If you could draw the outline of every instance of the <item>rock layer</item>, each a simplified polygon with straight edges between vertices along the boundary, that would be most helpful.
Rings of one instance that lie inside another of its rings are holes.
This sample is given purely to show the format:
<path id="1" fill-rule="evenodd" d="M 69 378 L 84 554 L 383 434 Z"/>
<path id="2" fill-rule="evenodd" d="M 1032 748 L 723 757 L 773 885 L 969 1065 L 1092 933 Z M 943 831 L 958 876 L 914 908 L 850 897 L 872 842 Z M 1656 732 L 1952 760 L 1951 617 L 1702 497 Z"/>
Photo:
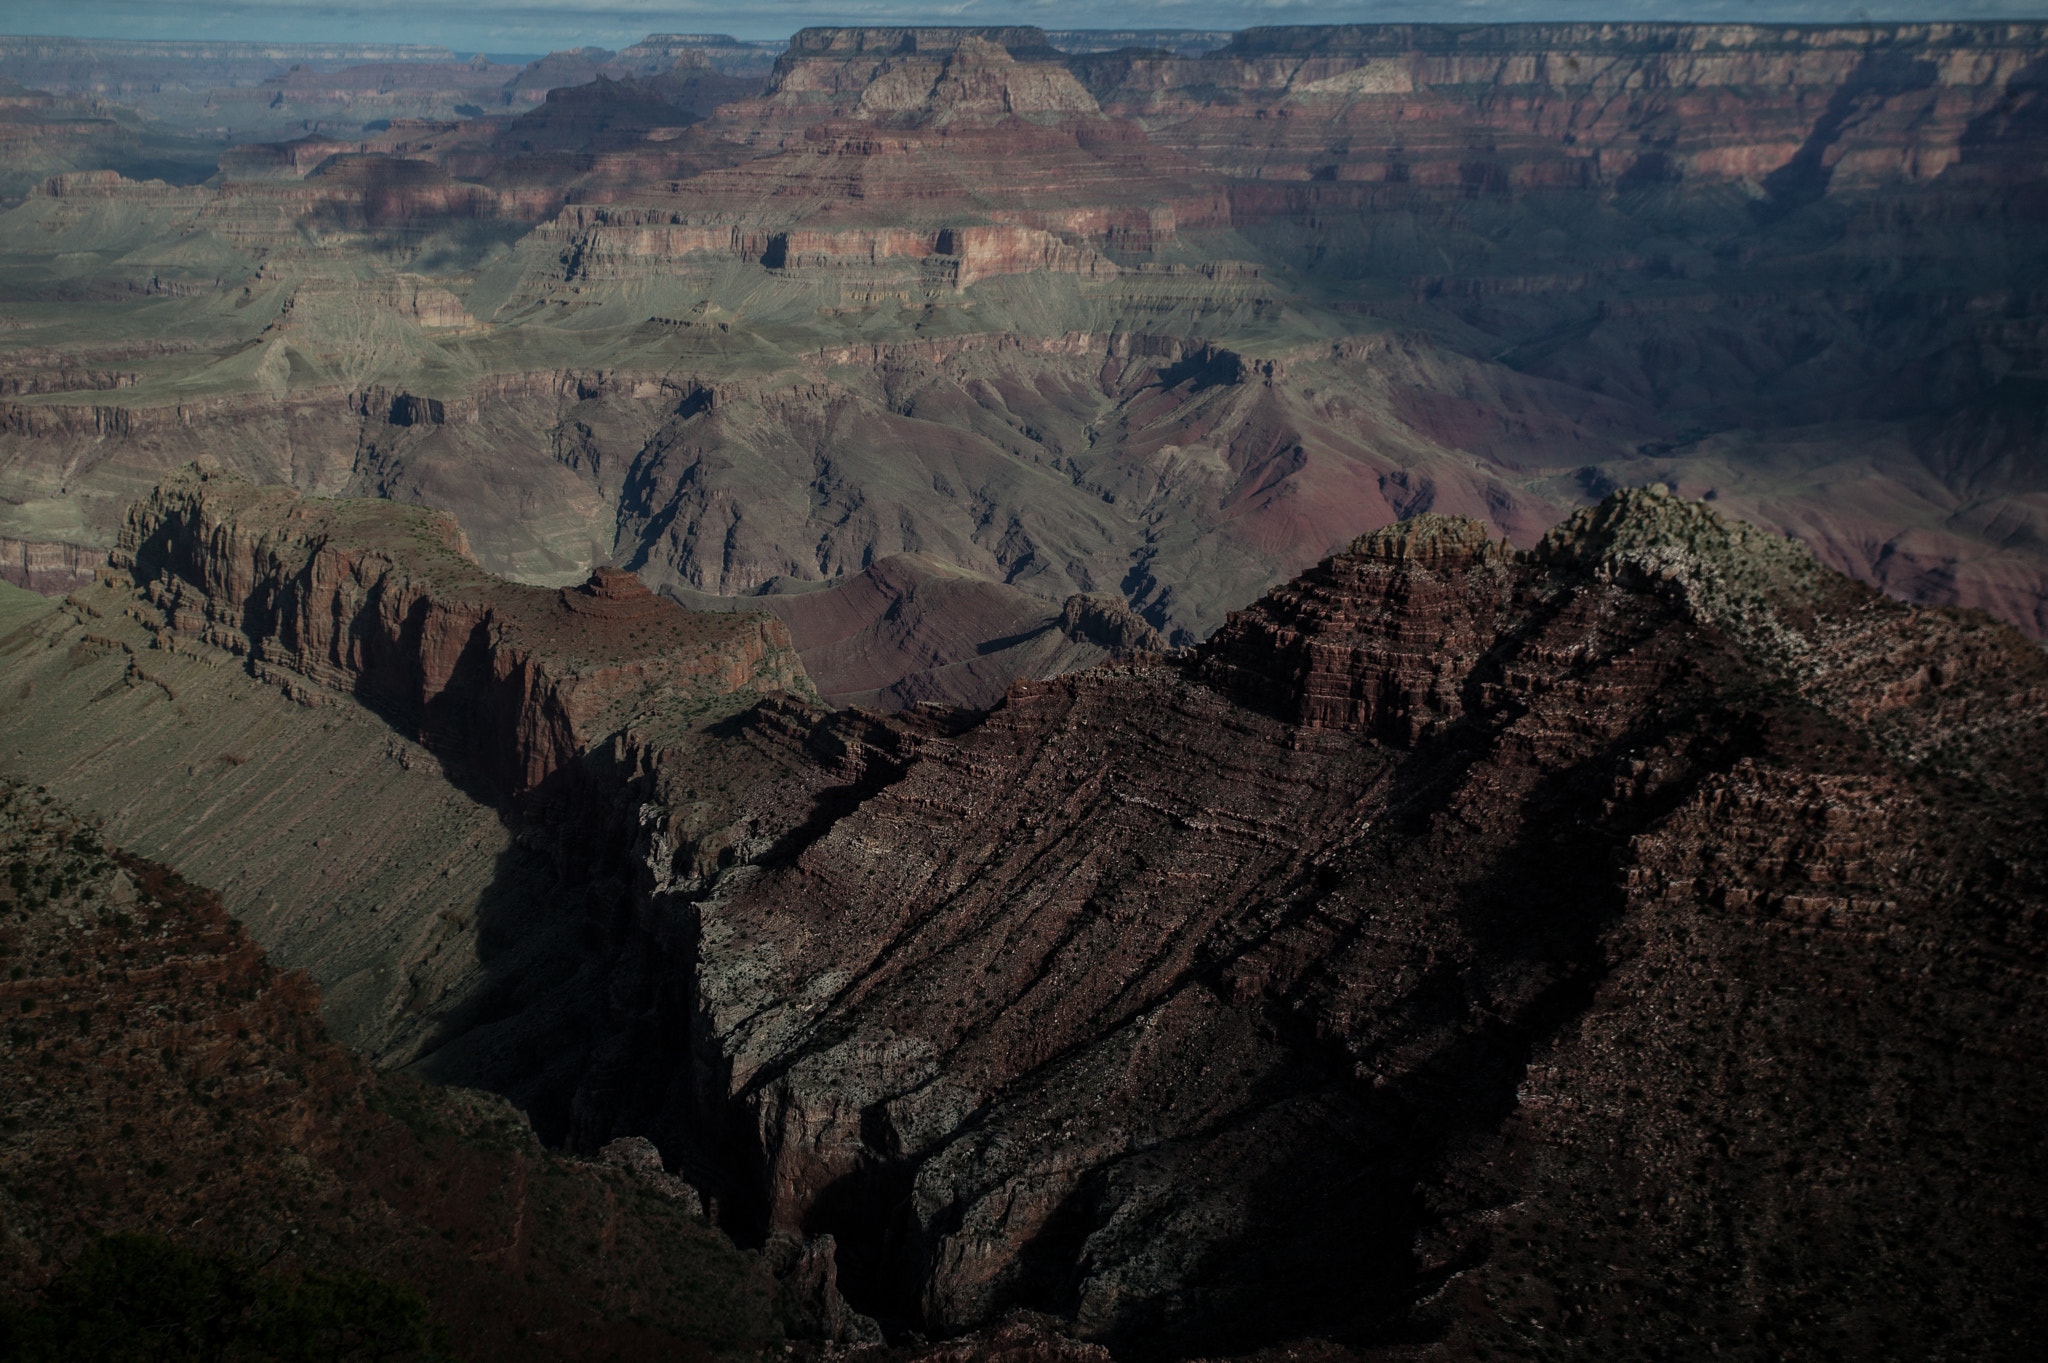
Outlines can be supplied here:
<path id="1" fill-rule="evenodd" d="M 168 627 L 329 688 L 353 694 L 435 749 L 470 761 L 516 796 L 537 790 L 627 723 L 670 724 L 694 701 L 741 691 L 809 689 L 782 626 L 760 616 L 694 615 L 654 596 L 629 573 L 601 569 L 584 589 L 551 592 L 495 581 L 476 568 L 454 518 L 371 503 L 324 502 L 195 468 L 132 509 L 113 562 L 130 571 L 162 610 Z"/>
<path id="2" fill-rule="evenodd" d="M 619 561 L 653 586 L 741 598 L 777 576 L 823 582 L 918 552 L 1060 605 L 1074 593 L 1114 591 L 1179 646 L 1206 638 L 1234 606 L 1378 525 L 1421 510 L 1482 516 L 1524 548 L 1574 505 L 1657 480 L 1811 544 L 1824 561 L 1914 600 L 1983 606 L 2037 634 L 2048 625 L 2039 555 L 2042 325 L 2039 24 L 1806 27 L 1568 25 L 1252 30 L 1204 57 L 1100 49 L 1063 58 L 1036 30 L 817 30 L 742 99 L 667 40 L 638 55 L 554 54 L 535 70 L 581 80 L 517 120 L 467 115 L 331 130 L 236 153 L 213 185 L 149 184 L 81 168 L 13 210 L 4 229 L 33 296 L 0 415 L 0 534 L 35 544 L 111 545 L 124 503 L 202 451 L 255 478 L 454 509 L 492 570 L 557 587 Z M 61 298 L 162 305 L 169 327 L 109 309 L 114 335 L 81 345 Z"/>
<path id="3" fill-rule="evenodd" d="M 1009 1312 L 1139 1357 L 1306 1346 L 1519 1350 L 1539 1328 L 1663 1353 L 1716 1346 L 1991 1354 L 2042 1324 L 2023 1277 L 2048 1181 L 2033 1135 L 2048 1101 L 2028 1061 L 2048 1037 L 2041 955 L 2048 664 L 2038 646 L 1980 614 L 1906 607 L 1819 566 L 1804 548 L 1657 488 L 1617 493 L 1518 552 L 1469 519 L 1426 514 L 1365 537 L 1233 618 L 1204 646 L 1014 685 L 995 711 L 825 712 L 788 693 L 708 725 L 632 721 L 561 800 L 517 805 L 519 842 L 558 876 L 561 973 L 526 976 L 523 1010 L 449 1013 L 440 1056 L 498 1077 L 547 1137 L 592 1152 L 644 1136 L 739 1239 L 767 1247 L 800 1318 L 845 1340 L 881 1326 L 1000 1343 Z M 388 555 L 394 526 L 421 542 L 398 565 L 439 604 L 489 600 L 503 645 L 551 639 L 535 675 L 580 676 L 558 629 L 617 629 L 551 593 L 480 582 L 433 517 L 313 504 L 196 474 L 137 511 L 137 560 L 191 565 L 212 619 L 167 587 L 154 604 L 176 638 L 238 610 L 266 651 L 299 637 L 274 620 L 286 585 Z M 606 574 L 570 598 L 595 611 L 647 609 L 623 575 Z M 176 688 L 137 653 L 134 686 Z"/>
<path id="4" fill-rule="evenodd" d="M 579 1097 L 578 1140 L 606 1139 L 610 1110 L 683 1151 L 734 1227 L 835 1237 L 840 1284 L 860 1309 L 950 1334 L 1022 1307 L 1054 1313 L 1077 1335 L 1148 1355 L 1251 1349 L 1308 1336 L 1370 1346 L 1426 1323 L 1455 1349 L 1516 1347 L 1533 1322 L 1599 1337 L 1737 1344 L 1752 1321 L 1802 1348 L 1848 1347 L 1879 1332 L 1922 1349 L 1991 1347 L 2034 1318 L 2016 1276 L 2024 1233 L 1999 1207 L 2042 1207 L 2048 1176 L 2020 1131 L 2048 1094 L 2014 1062 L 2048 1027 L 2048 999 L 2028 972 L 2048 880 L 2034 850 L 2048 793 L 2036 759 L 2048 678 L 2040 650 L 1986 617 L 1904 608 L 1665 491 L 1614 497 L 1560 529 L 1541 556 L 1510 552 L 1475 522 L 1427 516 L 1365 539 L 1237 617 L 1187 660 L 1145 660 L 1014 687 L 999 710 L 967 726 L 913 713 L 894 728 L 757 715 L 756 753 L 799 742 L 825 770 L 771 780 L 736 801 L 733 833 L 705 842 L 688 765 L 659 768 L 674 833 L 651 842 L 649 922 L 687 975 L 688 1063 L 619 1060 L 670 1085 L 660 1098 L 607 1080 Z M 1899 1213 L 1987 1290 L 1965 1318 L 1917 1314 L 1839 1287 L 1879 1272 L 1940 1292 L 1950 1270 L 1878 1228 Z M 1685 1247 L 1710 1224 L 1727 1226 L 1726 1267 L 1699 1274 Z M 1871 1066 L 1930 1093 L 1903 1106 Z M 1603 1267 L 1586 1279 L 1575 1245 L 1592 1232 Z M 1995 997 L 2000 1031 L 1964 1020 Z M 1951 809 L 1898 802 L 1946 789 Z M 1929 645 L 1954 665 L 1915 670 Z"/>

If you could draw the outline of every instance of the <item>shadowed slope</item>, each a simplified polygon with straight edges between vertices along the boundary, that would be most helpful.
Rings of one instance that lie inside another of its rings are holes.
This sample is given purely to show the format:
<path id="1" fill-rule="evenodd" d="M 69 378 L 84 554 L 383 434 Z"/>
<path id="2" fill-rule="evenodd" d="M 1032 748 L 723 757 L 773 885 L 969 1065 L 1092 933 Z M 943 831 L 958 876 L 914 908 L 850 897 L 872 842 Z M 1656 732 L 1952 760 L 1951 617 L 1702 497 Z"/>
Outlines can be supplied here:
<path id="1" fill-rule="evenodd" d="M 1527 1327 L 1518 1300 L 1593 1336 L 1738 1343 L 1749 1320 L 1814 1348 L 1884 1337 L 1993 1344 L 2035 1317 L 2018 1279 L 2024 1233 L 1999 1207 L 2043 1207 L 2044 1174 L 2016 1114 L 2048 1104 L 2005 1036 L 2045 1034 L 2048 1002 L 2018 964 L 2039 947 L 2041 776 L 2029 757 L 2048 697 L 2048 663 L 2021 637 L 1980 617 L 1911 611 L 1813 566 L 1803 550 L 1744 552 L 1746 531 L 1660 492 L 1616 499 L 1559 532 L 1547 566 L 1455 518 L 1423 517 L 1369 538 L 1243 613 L 1187 663 L 1114 666 L 1013 688 L 1003 708 L 958 736 L 928 735 L 852 810 L 749 873 L 695 891 L 699 1067 L 678 1135 L 728 1159 L 734 1221 L 834 1233 L 847 1290 L 862 1307 L 951 1332 L 1029 1305 L 1138 1357 L 1242 1349 L 1313 1334 L 1359 1346 L 1398 1338 L 1418 1320 L 1499 1346 Z M 1926 1294 L 1997 1282 L 1945 1321 L 1846 1289 L 1869 1273 L 1906 1276 Z M 1687 1245 L 1720 1225 L 1727 1270 L 1694 1271 Z M 1939 1091 L 1901 1107 L 1870 1065 Z M 1934 636 L 1957 665 L 1933 680 L 1910 660 Z M 1575 1244 L 1607 1236 L 1596 1291 Z M 1920 1227 L 1910 1250 L 1878 1228 L 1896 1213 Z M 1964 1021 L 1981 1004 L 2003 1019 L 1996 1034 Z"/>

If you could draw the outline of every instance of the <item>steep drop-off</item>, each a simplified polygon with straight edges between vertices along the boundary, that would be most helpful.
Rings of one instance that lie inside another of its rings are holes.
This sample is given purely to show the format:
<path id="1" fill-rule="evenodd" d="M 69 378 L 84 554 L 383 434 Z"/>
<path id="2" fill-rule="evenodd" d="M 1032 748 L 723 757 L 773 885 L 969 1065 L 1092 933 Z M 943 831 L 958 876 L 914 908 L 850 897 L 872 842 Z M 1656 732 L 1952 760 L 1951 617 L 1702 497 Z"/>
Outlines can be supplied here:
<path id="1" fill-rule="evenodd" d="M 695 1060 L 670 1097 L 661 1139 L 698 1146 L 715 1133 L 759 1223 L 833 1232 L 847 1289 L 866 1309 L 960 1331 L 1026 1304 L 1137 1356 L 1245 1350 L 1309 1334 L 1370 1345 L 1433 1323 L 1454 1338 L 1521 1349 L 1540 1329 L 1649 1348 L 1767 1349 L 2003 1350 L 2036 1319 L 2021 1264 L 2045 1187 L 2026 1129 L 2048 1098 L 2021 1060 L 2043 1037 L 2040 737 L 2048 669 L 2037 647 L 1987 619 L 1908 610 L 1815 565 L 1803 550 L 1658 492 L 1623 494 L 1518 555 L 1470 522 L 1426 516 L 1370 538 L 1243 614 L 1186 662 L 1106 668 L 1013 689 L 1003 708 L 963 733 L 923 737 L 907 770 L 817 837 L 699 896 L 691 946 Z M 1962 1316 L 1921 1309 L 1931 1299 L 1969 1301 Z"/>
<path id="2" fill-rule="evenodd" d="M 759 615 L 690 616 L 621 575 L 601 575 L 590 588 L 550 591 L 491 580 L 461 556 L 462 536 L 450 519 L 377 502 L 329 503 L 192 469 L 133 510 L 120 568 L 56 604 L 9 590 L 0 641 L 7 737 L 0 770 L 32 779 L 107 820 L 108 834 L 215 887 L 279 961 L 318 980 L 336 1034 L 383 1065 L 416 1065 L 449 1081 L 543 1088 L 577 1067 L 571 1046 L 546 1065 L 532 1063 L 539 1037 L 576 1030 L 589 1000 L 577 977 L 586 912 L 600 914 L 611 819 L 631 820 L 630 783 L 654 746 L 747 706 L 762 693 L 809 687 L 778 623 Z M 572 850 L 566 862 L 520 833 L 515 804 Z"/>
<path id="3" fill-rule="evenodd" d="M 1426 513 L 1364 538 L 1233 617 L 1203 646 L 1014 685 L 995 711 L 828 712 L 787 691 L 708 724 L 628 726 L 556 793 L 521 760 L 493 764 L 511 830 L 553 881 L 559 969 L 523 982 L 524 1009 L 448 1015 L 421 1072 L 475 1075 L 516 1099 L 544 1139 L 584 1151 L 646 1137 L 732 1234 L 812 1284 L 819 1333 L 965 1336 L 996 1348 L 1012 1310 L 1035 1312 L 1014 1347 L 1062 1349 L 1048 1329 L 1143 1360 L 1321 1341 L 1338 1348 L 1527 1352 L 1553 1336 L 1619 1352 L 2007 1357 L 2043 1325 L 2028 1266 L 2048 1195 L 2036 1134 L 2048 1096 L 2030 1060 L 2048 1040 L 2043 744 L 2048 664 L 2037 644 L 1980 614 L 1905 606 L 1818 565 L 1803 546 L 1655 488 L 1618 492 L 1518 551 L 1472 520 Z M 213 615 L 246 618 L 251 663 L 300 636 L 255 545 L 297 542 L 289 495 L 195 477 L 136 510 L 134 553 L 188 571 Z M 534 677 L 569 677 L 581 645 L 531 623 L 550 594 L 488 583 L 430 547 L 406 580 L 434 579 L 438 602 L 488 601 Z M 388 552 L 348 536 L 398 526 L 445 546 L 447 523 L 392 508 L 318 506 L 306 576 Z M 654 608 L 605 577 L 567 622 Z M 1141 643 L 1110 604 L 1070 606 L 1075 632 Z M 469 739 L 386 700 L 394 721 L 458 756 Z M 762 624 L 714 616 L 693 628 L 760 631 Z M 318 615 L 347 597 L 327 578 Z"/>
<path id="4" fill-rule="evenodd" d="M 341 1277 L 340 1308 L 285 1344 L 347 1356 L 449 1357 L 350 1330 L 350 1307 L 377 1306 L 391 1283 L 423 1293 L 457 1358 L 539 1360 L 583 1356 L 654 1360 L 719 1350 L 754 1352 L 780 1339 L 775 1284 L 766 1266 L 705 1225 L 689 1200 L 610 1160 L 592 1164 L 545 1153 L 520 1115 L 497 1097 L 372 1073 L 324 1034 L 317 992 L 302 975 L 275 970 L 212 893 L 104 841 L 99 830 L 45 793 L 0 783 L 0 851 L 6 858 L 0 950 L 7 1024 L 0 1069 L 0 1341 L 12 1357 L 45 1356 L 10 1331 L 13 1311 L 70 1275 L 99 1236 L 144 1233 L 247 1264 L 282 1282 Z M 130 1327 L 116 1338 L 57 1337 L 58 1355 L 160 1356 L 221 1343 L 252 1304 L 232 1287 L 150 1263 L 89 1306 Z"/>

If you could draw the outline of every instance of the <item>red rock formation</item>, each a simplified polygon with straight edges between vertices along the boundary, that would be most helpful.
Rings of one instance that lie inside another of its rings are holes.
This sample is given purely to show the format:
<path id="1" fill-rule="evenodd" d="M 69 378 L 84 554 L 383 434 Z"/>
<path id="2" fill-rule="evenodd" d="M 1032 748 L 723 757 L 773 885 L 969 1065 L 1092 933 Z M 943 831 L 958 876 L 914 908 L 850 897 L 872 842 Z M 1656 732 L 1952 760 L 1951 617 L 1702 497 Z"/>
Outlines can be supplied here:
<path id="1" fill-rule="evenodd" d="M 211 450 L 245 473 L 320 491 L 395 494 L 456 510 L 491 568 L 554 583 L 597 560 L 642 562 L 650 582 L 739 596 L 773 577 L 830 578 L 900 552 L 927 552 L 1059 602 L 1112 581 L 1183 645 L 1210 634 L 1222 612 L 1374 526 L 1422 509 L 1482 516 L 1523 547 L 1573 504 L 1658 480 L 1812 544 L 1826 562 L 1914 600 L 1986 607 L 2037 635 L 2048 627 L 2042 500 L 2025 481 L 2045 438 L 2034 376 L 2048 347 L 2034 272 L 2039 166 L 2038 24 L 1901 25 L 1845 29 L 1564 25 L 1250 32 L 1214 59 L 1104 53 L 1060 62 L 1033 30 L 820 30 L 800 39 L 759 93 L 680 128 L 681 97 L 644 71 L 552 99 L 527 152 L 485 119 L 423 122 L 265 152 L 274 173 L 205 190 L 69 179 L 15 211 L 24 240 L 81 239 L 52 289 L 104 298 L 189 298 L 193 327 L 264 344 L 240 359 L 197 344 L 153 366 L 116 362 L 139 338 L 7 368 L 0 491 L 16 503 L 57 496 L 83 508 L 79 547 L 107 545 L 119 507 L 175 464 Z M 307 251 L 453 249 L 529 221 L 541 225 L 490 269 L 372 291 Z M 370 301 L 393 335 L 367 374 L 325 324 Z M 394 422 L 376 387 L 442 406 L 444 422 Z M 191 263 L 194 234 L 227 244 L 233 264 Z M 66 394 L 131 373 L 139 394 Z M 600 320 L 613 340 L 583 362 Z"/>
<path id="2" fill-rule="evenodd" d="M 1804 1354 L 1884 1336 L 1909 1353 L 1991 1353 L 2042 1325 L 2026 1251 L 2048 1195 L 2036 1131 L 2048 1102 L 2031 1058 L 2048 1039 L 2038 961 L 2048 909 L 2039 731 L 2048 718 L 2048 659 L 1986 616 L 1906 607 L 1820 568 L 1803 548 L 1655 488 L 1615 494 L 1518 554 L 1471 521 L 1429 514 L 1364 538 L 1234 618 L 1203 648 L 1015 685 L 994 713 L 825 714 L 783 695 L 716 726 L 663 726 L 640 695 L 618 700 L 631 777 L 522 827 L 526 847 L 555 855 L 586 931 L 573 969 L 579 1025 L 532 1098 L 548 1132 L 589 1151 L 644 1134 L 740 1236 L 768 1244 L 816 1328 L 858 1335 L 863 1311 L 1000 1348 L 1072 1351 L 1042 1331 L 1169 1356 L 1402 1344 L 1452 1357 L 1520 1348 L 1536 1327 L 1667 1354 L 1769 1332 Z M 439 693 L 489 715 L 482 663 L 519 657 L 573 710 L 590 640 L 626 650 L 668 617 L 620 573 L 556 594 L 478 582 L 445 518 L 313 502 L 194 475 L 137 511 L 135 544 L 171 628 L 224 630 L 358 690 L 446 674 Z M 475 675 L 446 665 L 462 629 L 488 637 Z"/>
<path id="3" fill-rule="evenodd" d="M 101 555 L 77 545 L 60 542 L 40 542 L 0 537 L 0 579 L 17 587 L 47 595 L 61 595 L 92 580 L 103 559 Z"/>
<path id="4" fill-rule="evenodd" d="M 1135 612 L 1122 597 L 1109 593 L 1090 593 L 1071 596 L 1063 605 L 1059 628 L 1072 640 L 1097 644 L 1117 656 L 1165 651 L 1169 646 L 1166 638 Z"/>
<path id="5" fill-rule="evenodd" d="M 1883 1332 L 1920 1350 L 2024 1336 L 2039 1309 L 2019 1285 L 2027 1218 L 2048 1205 L 2048 1175 L 2024 1129 L 2048 1110 L 2048 1093 L 2020 1060 L 2048 1036 L 2048 997 L 2022 963 L 2039 950 L 2048 875 L 2035 848 L 2048 780 L 2027 757 L 2048 708 L 2048 661 L 1988 619 L 1911 610 L 1816 567 L 1803 552 L 1661 492 L 1618 497 L 1559 531 L 1540 556 L 1512 554 L 1474 523 L 1430 516 L 1368 538 L 1237 618 L 1189 661 L 1127 664 L 1012 688 L 1005 706 L 973 726 L 813 729 L 840 775 L 772 781 L 737 805 L 755 865 L 733 880 L 704 879 L 702 842 L 656 842 L 653 884 L 690 902 L 692 1067 L 673 1082 L 663 1139 L 697 1150 L 733 1221 L 835 1235 L 840 1279 L 854 1304 L 964 1332 L 1019 1306 L 1056 1312 L 1078 1336 L 1168 1353 L 1242 1351 L 1308 1336 L 1362 1347 L 1431 1321 L 1459 1349 L 1509 1347 L 1532 1319 L 1610 1339 L 1717 1341 L 1750 1319 L 1817 1349 Z M 1868 1263 L 1916 1284 L 1997 1282 L 1966 1315 L 1924 1315 L 1841 1289 Z M 1968 802 L 1925 831 L 1905 792 L 1945 784 Z M 1705 1278 L 1685 1247 L 1722 1222 L 1739 1228 Z M 1954 669 L 1921 672 L 1913 650 L 1928 633 L 1952 639 Z M 1922 1229 L 1909 1249 L 1880 1227 L 1899 1214 Z M 663 766 L 670 800 L 701 778 Z M 1996 883 L 1999 909 L 1970 907 Z"/>
<path id="6" fill-rule="evenodd" d="M 840 583 L 809 589 L 809 584 L 781 581 L 771 584 L 786 590 L 730 602 L 770 613 L 786 623 L 807 672 L 828 704 L 896 709 L 923 701 L 983 709 L 995 705 L 1015 678 L 1050 676 L 1095 662 L 1108 654 L 1164 647 L 1164 641 L 1119 598 L 1076 595 L 1057 613 L 1044 600 L 1016 588 L 951 568 L 924 555 L 905 554 L 886 557 Z"/>
<path id="7" fill-rule="evenodd" d="M 1494 645 L 1515 552 L 1503 541 L 1490 540 L 1478 522 L 1426 513 L 1363 538 L 1301 579 L 1268 595 L 1254 611 L 1235 613 L 1204 650 L 1203 677 L 1257 705 L 1271 706 L 1302 727 L 1361 731 L 1405 743 L 1442 731 L 1466 716 L 1464 686 L 1473 668 Z M 1483 588 L 1489 572 L 1498 582 L 1493 593 Z"/>
<path id="8" fill-rule="evenodd" d="M 730 103 L 694 134 L 700 143 L 772 152 L 672 184 L 650 201 L 645 193 L 605 195 L 639 213 L 644 223 L 690 229 L 665 235 L 663 252 L 727 249 L 720 228 L 734 228 L 733 247 L 774 267 L 816 265 L 880 253 L 918 259 L 935 253 L 959 258 L 942 283 L 961 288 L 989 275 L 1048 271 L 1103 278 L 1116 268 L 1085 243 L 1142 251 L 1164 246 L 1180 228 L 1221 224 L 1228 214 L 1221 188 L 1199 168 L 1149 145 L 1137 128 L 1107 119 L 1034 31 L 910 30 L 816 30 L 797 37 L 761 98 Z M 655 254 L 649 243 L 619 247 L 595 231 L 579 241 L 579 258 Z"/>
<path id="9" fill-rule="evenodd" d="M 602 567 L 594 571 L 589 581 L 580 587 L 561 589 L 559 595 L 562 603 L 572 614 L 617 623 L 672 616 L 676 607 L 651 593 L 633 573 L 614 568 Z"/>
<path id="10" fill-rule="evenodd" d="M 1683 181 L 1745 181 L 1785 194 L 1802 166 L 1838 189 L 1933 179 L 1960 159 L 1972 120 L 1994 106 L 2006 84 L 2039 59 L 2048 37 L 2039 24 L 1934 23 L 1852 28 L 1633 24 L 1522 24 L 1459 29 L 1396 25 L 1248 29 L 1199 62 L 1119 53 L 1077 58 L 1073 65 L 1107 109 L 1155 126 L 1160 137 L 1248 180 L 1416 185 L 1467 189 L 1621 187 Z M 1353 189 L 1251 185 L 1236 200 L 1239 213 L 1252 215 L 1361 201 Z M 1243 92 L 1233 106 L 1201 100 L 1202 118 L 1174 91 L 1183 83 Z"/>
<path id="11" fill-rule="evenodd" d="M 514 793 L 534 792 L 629 724 L 659 725 L 699 698 L 748 691 L 809 691 L 782 624 L 757 615 L 693 615 L 651 594 L 630 574 L 602 569 L 585 589 L 554 592 L 493 580 L 474 566 L 459 528 L 449 516 L 373 502 L 326 502 L 194 467 L 133 508 L 113 560 L 147 587 L 172 631 L 189 631 L 249 658 L 258 669 L 280 670 L 362 699 L 433 747 L 473 762 Z"/>

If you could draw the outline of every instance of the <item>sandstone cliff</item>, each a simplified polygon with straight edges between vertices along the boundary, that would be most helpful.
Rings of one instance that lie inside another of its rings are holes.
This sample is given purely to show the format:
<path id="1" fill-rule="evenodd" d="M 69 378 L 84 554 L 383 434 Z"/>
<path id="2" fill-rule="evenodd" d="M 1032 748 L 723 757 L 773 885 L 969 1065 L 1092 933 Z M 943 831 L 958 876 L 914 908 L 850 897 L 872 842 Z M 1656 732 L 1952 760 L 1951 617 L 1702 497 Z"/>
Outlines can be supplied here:
<path id="1" fill-rule="evenodd" d="M 249 659 L 257 670 L 281 670 L 359 698 L 434 749 L 470 761 L 514 795 L 535 791 L 630 724 L 660 728 L 701 712 L 706 701 L 742 691 L 810 690 L 783 627 L 756 615 L 695 616 L 649 593 L 631 574 L 601 569 L 586 586 L 553 591 L 499 582 L 476 568 L 453 517 L 377 503 L 323 502 L 195 467 L 132 508 L 113 561 L 143 584 L 172 634 L 188 632 Z"/>
<path id="2" fill-rule="evenodd" d="M 1568 188 L 1589 185 L 1627 188 L 1683 181 L 1746 181 L 1773 197 L 1935 178 L 1967 155 L 1974 123 L 2015 80 L 2024 88 L 2048 41 L 2042 24 L 2022 22 L 1905 24 L 1849 27 L 1644 24 L 1512 24 L 1461 28 L 1408 25 L 1253 28 L 1198 62 L 1114 53 L 1075 59 L 1077 70 L 1109 111 L 1139 114 L 1176 145 L 1193 135 L 1255 179 Z M 1194 124 L 1173 88 L 1181 81 L 1196 89 L 1224 83 L 1249 98 Z M 1283 195 L 1251 192 L 1242 203 L 1248 213 L 1287 202 Z M 1333 207 L 1345 190 L 1316 191 Z"/>

